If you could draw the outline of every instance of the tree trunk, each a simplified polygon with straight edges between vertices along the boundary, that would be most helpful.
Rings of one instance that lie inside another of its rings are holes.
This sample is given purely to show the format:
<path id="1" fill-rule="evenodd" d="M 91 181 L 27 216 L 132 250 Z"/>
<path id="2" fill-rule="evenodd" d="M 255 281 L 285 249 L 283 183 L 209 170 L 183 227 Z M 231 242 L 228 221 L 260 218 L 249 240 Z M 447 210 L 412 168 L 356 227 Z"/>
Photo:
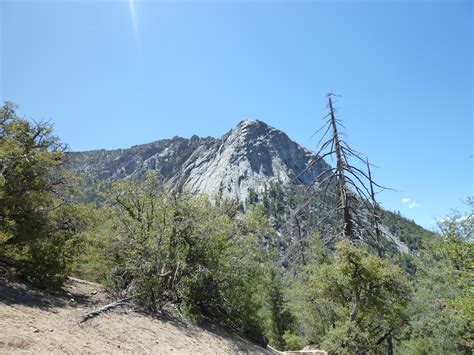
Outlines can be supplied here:
<path id="1" fill-rule="evenodd" d="M 390 334 L 386 339 L 386 350 L 385 354 L 388 355 L 393 355 L 393 348 L 392 337 Z"/>
<path id="2" fill-rule="evenodd" d="M 344 226 L 343 231 L 343 236 L 351 241 L 353 238 L 353 229 L 347 197 L 347 193 L 345 177 L 345 164 L 341 145 L 338 132 L 337 127 L 331 95 L 330 93 L 328 97 L 330 113 L 330 120 L 332 128 L 333 134 L 333 140 L 336 154 L 337 166 L 336 165 L 338 180 L 338 187 L 340 203 L 341 204 L 340 209 L 342 210 Z"/>

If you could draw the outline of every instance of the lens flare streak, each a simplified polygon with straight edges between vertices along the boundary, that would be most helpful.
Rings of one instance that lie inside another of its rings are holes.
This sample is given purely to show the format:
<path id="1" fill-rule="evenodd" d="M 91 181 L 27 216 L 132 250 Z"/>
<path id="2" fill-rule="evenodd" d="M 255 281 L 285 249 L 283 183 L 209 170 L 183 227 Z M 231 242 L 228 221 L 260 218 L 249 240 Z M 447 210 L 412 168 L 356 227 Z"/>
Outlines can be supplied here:
<path id="1" fill-rule="evenodd" d="M 128 0 L 129 5 L 129 9 L 131 18 L 132 26 L 134 35 L 137 45 L 139 45 L 138 29 L 138 25 L 136 13 L 135 0 Z"/>

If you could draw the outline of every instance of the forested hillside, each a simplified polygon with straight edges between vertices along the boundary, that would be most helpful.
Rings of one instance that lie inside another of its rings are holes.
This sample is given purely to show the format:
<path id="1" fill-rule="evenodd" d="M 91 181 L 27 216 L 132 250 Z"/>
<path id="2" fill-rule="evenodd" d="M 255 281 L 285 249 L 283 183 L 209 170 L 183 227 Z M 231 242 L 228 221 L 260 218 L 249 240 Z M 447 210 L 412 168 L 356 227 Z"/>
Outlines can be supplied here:
<path id="1" fill-rule="evenodd" d="M 48 124 L 34 122 L 17 116 L 15 105 L 6 102 L 0 112 L 0 261 L 7 278 L 25 278 L 50 291 L 60 289 L 68 275 L 96 282 L 133 301 L 149 314 L 164 311 L 197 323 L 210 319 L 226 326 L 262 346 L 270 345 L 281 350 L 295 350 L 311 344 L 332 353 L 471 354 L 474 343 L 472 332 L 473 311 L 472 274 L 474 220 L 472 215 L 473 201 L 467 200 L 472 209 L 469 216 L 451 215 L 442 222 L 438 233 L 427 232 L 413 222 L 381 208 L 371 193 L 374 183 L 367 160 L 368 173 L 351 162 L 356 158 L 334 132 L 323 145 L 331 151 L 314 153 L 300 150 L 295 144 L 269 150 L 270 165 L 247 171 L 248 182 L 237 200 L 224 194 L 202 195 L 184 188 L 172 188 L 163 177 L 164 171 L 182 171 L 172 164 L 141 173 L 138 179 L 104 179 L 100 176 L 75 176 L 65 165 L 65 147 Z M 199 171 L 208 173 L 220 150 L 213 146 L 206 162 L 181 157 L 188 162 L 183 181 L 192 184 Z M 105 157 L 100 166 L 121 163 L 110 153 L 97 152 L 93 157 L 76 157 L 76 173 L 79 161 L 88 161 L 87 172 L 93 159 Z M 336 154 L 332 146 L 338 146 L 347 159 L 338 159 L 338 165 L 332 168 L 321 159 L 327 154 Z M 286 163 L 281 179 L 264 181 L 260 188 L 255 182 L 275 171 Z M 287 184 L 312 167 L 317 167 L 305 183 Z M 242 167 L 250 167 L 258 156 L 250 160 L 239 152 L 232 152 Z M 212 139 L 196 139 L 192 142 L 173 141 L 178 148 L 192 144 L 214 144 Z M 282 159 L 276 153 L 289 147 L 303 154 Z M 256 145 L 244 139 L 248 152 Z M 271 131 L 277 141 L 282 139 L 280 133 Z M 305 157 L 305 163 L 289 168 Z M 272 146 L 272 140 L 261 144 Z"/>

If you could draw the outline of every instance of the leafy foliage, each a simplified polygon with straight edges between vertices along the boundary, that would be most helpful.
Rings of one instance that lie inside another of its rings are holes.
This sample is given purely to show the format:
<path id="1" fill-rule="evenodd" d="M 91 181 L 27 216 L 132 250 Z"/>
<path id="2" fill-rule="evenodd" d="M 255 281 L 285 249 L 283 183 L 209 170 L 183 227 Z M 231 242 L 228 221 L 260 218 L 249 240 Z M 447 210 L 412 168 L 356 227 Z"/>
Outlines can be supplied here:
<path id="1" fill-rule="evenodd" d="M 108 241 L 101 245 L 107 248 L 108 261 L 102 265 L 110 265 L 108 278 L 116 290 L 136 295 L 140 303 L 154 311 L 170 305 L 189 317 L 199 319 L 202 315 L 216 319 L 261 342 L 263 338 L 263 323 L 261 316 L 268 283 L 268 267 L 267 258 L 270 254 L 272 232 L 261 210 L 256 208 L 238 219 L 232 219 L 227 213 L 234 213 L 224 205 L 212 206 L 207 198 L 179 197 L 165 191 L 155 174 L 149 174 L 143 183 L 128 181 L 115 182 L 105 196 L 110 230 Z M 267 244 L 267 252 L 262 252 L 260 246 Z"/>
<path id="2" fill-rule="evenodd" d="M 380 258 L 360 248 L 353 247 L 346 242 L 340 242 L 334 255 L 327 258 L 325 262 L 318 264 L 309 264 L 306 271 L 307 275 L 302 281 L 305 285 L 300 285 L 303 295 L 304 302 L 301 309 L 296 311 L 300 313 L 304 330 L 310 343 L 321 344 L 325 350 L 341 353 L 350 353 L 363 351 L 376 352 L 383 350 L 384 341 L 388 336 L 402 328 L 407 321 L 406 308 L 409 301 L 409 291 L 408 284 L 399 268 Z"/>
<path id="3" fill-rule="evenodd" d="M 14 104 L 6 102 L 0 111 L 0 255 L 19 272 L 39 282 L 45 287 L 58 287 L 67 273 L 74 249 L 72 247 L 74 237 L 84 225 L 74 207 L 68 202 L 70 187 L 67 176 L 61 168 L 64 146 L 52 132 L 52 127 L 45 123 L 34 123 L 17 117 Z"/>
<path id="4" fill-rule="evenodd" d="M 463 217 L 457 214 L 447 218 L 440 225 L 442 237 L 430 241 L 429 248 L 424 249 L 417 263 L 417 274 L 412 286 L 415 290 L 410 310 L 411 318 L 410 326 L 406 330 L 406 335 L 399 347 L 401 351 L 420 354 L 443 353 L 454 353 L 471 354 L 474 346 L 474 338 L 472 332 L 472 325 L 474 317 L 474 298 L 472 282 L 474 278 L 473 268 L 474 252 L 473 245 L 474 221 L 471 209 L 471 214 Z"/>

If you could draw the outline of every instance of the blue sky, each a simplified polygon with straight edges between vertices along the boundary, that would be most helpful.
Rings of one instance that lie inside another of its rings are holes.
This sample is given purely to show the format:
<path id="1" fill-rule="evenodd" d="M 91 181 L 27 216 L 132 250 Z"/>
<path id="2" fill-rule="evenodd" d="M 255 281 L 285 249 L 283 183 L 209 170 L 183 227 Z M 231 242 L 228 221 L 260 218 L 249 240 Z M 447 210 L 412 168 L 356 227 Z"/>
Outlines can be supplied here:
<path id="1" fill-rule="evenodd" d="M 244 118 L 258 118 L 286 132 L 292 139 L 313 150 L 317 142 L 311 135 L 320 127 L 325 113 L 325 94 L 330 91 L 342 95 L 337 104 L 339 117 L 344 121 L 348 140 L 354 148 L 365 153 L 378 168 L 374 173 L 378 182 L 398 190 L 385 192 L 379 196 L 385 208 L 395 210 L 427 227 L 454 208 L 463 209 L 462 200 L 473 194 L 473 68 L 473 6 L 470 0 L 428 1 L 158 1 L 145 0 L 123 1 L 101 0 L 50 1 L 0 0 L 1 42 L 0 98 L 17 102 L 21 114 L 31 118 L 51 120 L 61 138 L 74 150 L 127 147 L 177 135 L 220 136 Z"/>

